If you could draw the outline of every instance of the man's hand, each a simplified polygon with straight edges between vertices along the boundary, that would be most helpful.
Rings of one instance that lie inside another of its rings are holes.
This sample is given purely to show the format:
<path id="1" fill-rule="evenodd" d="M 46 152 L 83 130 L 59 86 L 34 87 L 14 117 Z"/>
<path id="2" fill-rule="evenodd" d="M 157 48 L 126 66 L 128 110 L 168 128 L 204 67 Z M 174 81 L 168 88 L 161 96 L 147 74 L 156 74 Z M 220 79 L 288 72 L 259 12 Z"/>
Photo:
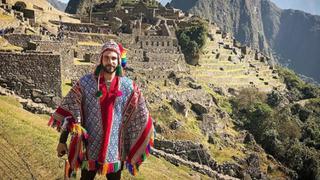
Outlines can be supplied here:
<path id="1" fill-rule="evenodd" d="M 57 147 L 57 156 L 60 157 L 64 156 L 68 151 L 67 144 L 63 143 L 59 143 Z"/>

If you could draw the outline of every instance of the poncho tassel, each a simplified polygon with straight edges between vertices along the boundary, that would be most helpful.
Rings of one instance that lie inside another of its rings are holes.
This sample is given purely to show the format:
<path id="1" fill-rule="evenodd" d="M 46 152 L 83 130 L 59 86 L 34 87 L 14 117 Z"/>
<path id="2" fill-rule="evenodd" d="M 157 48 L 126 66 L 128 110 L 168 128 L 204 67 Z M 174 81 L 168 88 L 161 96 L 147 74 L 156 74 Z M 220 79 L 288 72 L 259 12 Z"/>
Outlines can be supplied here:
<path id="1" fill-rule="evenodd" d="M 149 144 L 147 146 L 145 151 L 137 161 L 137 163 L 133 165 L 133 164 L 127 162 L 126 165 L 126 166 L 128 170 L 131 175 L 135 176 L 137 175 L 139 170 L 139 166 L 145 161 L 150 154 L 151 152 L 151 146 L 153 146 L 153 136 L 150 140 Z"/>

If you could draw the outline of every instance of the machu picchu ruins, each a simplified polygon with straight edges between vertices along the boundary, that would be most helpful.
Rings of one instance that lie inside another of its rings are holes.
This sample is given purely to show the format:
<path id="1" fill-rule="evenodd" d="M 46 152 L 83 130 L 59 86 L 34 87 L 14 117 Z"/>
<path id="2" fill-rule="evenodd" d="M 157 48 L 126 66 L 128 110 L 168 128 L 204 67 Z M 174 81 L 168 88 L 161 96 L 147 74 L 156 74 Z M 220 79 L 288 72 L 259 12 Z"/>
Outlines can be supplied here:
<path id="1" fill-rule="evenodd" d="M 146 79 L 150 80 L 164 81 L 172 71 L 180 72 L 186 76 L 192 76 L 201 82 L 211 82 L 216 86 L 225 87 L 229 85 L 237 88 L 251 86 L 270 91 L 274 88 L 281 88 L 281 84 L 277 80 L 277 75 L 268 57 L 248 47 L 237 46 L 235 40 L 224 33 L 212 22 L 210 25 L 207 43 L 199 60 L 199 67 L 191 68 L 186 64 L 175 34 L 176 29 L 192 19 L 191 15 L 185 14 L 181 11 L 168 7 L 164 7 L 156 1 L 114 1 L 93 4 L 91 15 L 83 17 L 83 15 L 71 17 L 60 15 L 58 20 L 52 19 L 48 20 L 47 27 L 37 21 L 40 17 L 41 8 L 34 5 L 31 9 L 21 1 L 17 1 L 14 5 L 3 2 L 1 6 L 4 15 L 11 14 L 18 20 L 19 26 L 12 25 L 3 30 L 14 28 L 13 32 L 7 32 L 1 37 L 12 45 L 24 49 L 20 52 L 1 52 L 1 58 L 9 62 L 1 61 L 10 69 L 17 67 L 14 62 L 22 56 L 31 57 L 26 59 L 26 63 L 34 63 L 37 59 L 52 62 L 50 68 L 46 69 L 42 66 L 38 68 L 29 67 L 29 71 L 38 74 L 42 74 L 50 82 L 54 82 L 51 87 L 24 88 L 27 83 L 18 76 L 24 76 L 28 79 L 32 79 L 29 74 L 22 72 L 13 76 L 1 75 L 2 83 L 6 87 L 13 88 L 15 83 L 22 84 L 22 89 L 28 89 L 24 92 L 16 92 L 26 97 L 35 99 L 39 102 L 48 102 L 32 96 L 32 91 L 41 91 L 44 97 L 61 98 L 61 91 L 59 85 L 64 80 L 75 80 L 95 67 L 101 45 L 110 38 L 122 43 L 128 50 L 128 57 L 130 61 L 128 68 L 128 73 L 133 75 L 137 73 L 145 75 Z M 57 76 L 47 76 L 46 73 L 51 74 L 53 69 L 60 69 L 62 79 L 49 79 Z M 13 86 L 5 82 L 14 82 Z M 57 57 L 51 60 L 46 57 Z M 20 25 L 26 29 L 21 31 Z M 29 29 L 34 32 L 28 34 Z M 117 8 L 121 2 L 121 8 Z M 48 6 L 49 11 L 53 8 Z M 6 72 L 7 68 L 1 71 Z M 8 55 L 12 60 L 8 60 Z"/>
<path id="2" fill-rule="evenodd" d="M 168 3 L 165 7 L 157 0 L 70 0 L 65 13 L 57 10 L 45 0 L 0 0 L 0 94 L 7 91 L 24 99 L 24 108 L 35 113 L 50 113 L 61 101 L 73 84 L 85 74 L 93 72 L 99 62 L 101 46 L 108 40 L 113 40 L 122 44 L 127 51 L 128 63 L 124 73 L 141 87 L 151 113 L 154 117 L 157 134 L 154 156 L 162 158 L 176 166 L 185 166 L 209 179 L 249 179 L 296 178 L 296 174 L 262 149 L 249 132 L 237 127 L 238 119 L 235 119 L 232 113 L 234 107 L 230 101 L 243 97 L 238 93 L 250 91 L 256 93 L 258 97 L 252 97 L 252 99 L 263 97 L 271 93 L 284 97 L 290 90 L 281 77 L 281 73 L 274 59 L 257 49 L 242 45 L 228 32 L 223 31 L 216 23 L 172 7 Z M 205 39 L 197 54 L 192 56 L 184 50 L 177 34 L 179 30 L 193 26 L 200 26 L 200 20 L 204 27 Z M 36 103 L 49 109 L 37 110 Z M 290 101 L 279 100 L 284 108 Z M 25 107 L 26 101 L 30 107 Z"/>

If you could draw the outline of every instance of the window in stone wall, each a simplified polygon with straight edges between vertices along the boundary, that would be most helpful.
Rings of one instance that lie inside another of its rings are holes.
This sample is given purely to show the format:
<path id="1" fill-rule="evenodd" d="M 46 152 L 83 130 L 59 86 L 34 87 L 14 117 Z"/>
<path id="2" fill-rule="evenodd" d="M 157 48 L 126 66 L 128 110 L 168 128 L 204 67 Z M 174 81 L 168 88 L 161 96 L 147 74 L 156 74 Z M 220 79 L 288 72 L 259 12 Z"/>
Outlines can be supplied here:
<path id="1" fill-rule="evenodd" d="M 165 46 L 165 42 L 162 42 L 162 46 Z"/>
<path id="2" fill-rule="evenodd" d="M 154 42 L 152 40 L 151 45 L 154 46 Z"/>
<path id="3" fill-rule="evenodd" d="M 159 42 L 157 42 L 157 46 L 159 46 Z"/>
<path id="4" fill-rule="evenodd" d="M 149 44 L 147 40 L 146 42 L 146 46 L 150 45 Z"/>
<path id="5" fill-rule="evenodd" d="M 170 42 L 168 40 L 167 45 L 168 46 L 170 46 Z"/>

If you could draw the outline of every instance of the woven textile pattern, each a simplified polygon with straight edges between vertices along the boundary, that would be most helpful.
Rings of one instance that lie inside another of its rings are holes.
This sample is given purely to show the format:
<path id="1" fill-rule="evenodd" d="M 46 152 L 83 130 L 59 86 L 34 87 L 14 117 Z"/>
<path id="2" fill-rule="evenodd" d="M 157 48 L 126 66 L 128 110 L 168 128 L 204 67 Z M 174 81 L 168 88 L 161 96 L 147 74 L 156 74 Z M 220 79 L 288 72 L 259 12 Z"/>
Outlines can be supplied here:
<path id="1" fill-rule="evenodd" d="M 99 99 L 94 95 L 97 91 L 97 83 L 92 74 L 88 75 L 87 75 L 80 79 L 81 88 L 83 93 L 84 93 L 83 100 L 84 122 L 84 126 L 88 133 L 89 134 L 87 150 L 89 160 L 94 160 L 98 159 L 99 154 L 101 145 L 102 144 L 103 130 L 102 132 L 103 125 L 102 127 L 101 112 L 99 103 Z"/>
<path id="2" fill-rule="evenodd" d="M 141 129 L 145 129 L 146 123 L 148 119 L 148 115 L 149 113 L 144 100 L 143 96 L 141 96 L 141 92 L 137 89 L 137 92 L 134 92 L 134 97 L 135 95 L 138 99 L 137 103 L 135 107 L 136 107 L 133 111 L 132 115 L 128 120 L 125 125 L 124 134 L 125 152 L 129 152 L 129 151 L 136 142 L 137 140 L 140 136 L 142 132 Z"/>
<path id="3" fill-rule="evenodd" d="M 128 98 L 132 92 L 133 88 L 132 84 L 132 80 L 131 80 L 126 77 L 122 77 L 121 79 L 120 77 L 120 84 L 119 88 L 122 93 L 122 96 L 121 96 L 116 99 L 114 112 L 113 117 L 114 117 L 113 122 L 112 130 L 111 131 L 110 140 L 108 148 L 108 153 L 106 158 L 107 162 L 114 162 L 118 160 L 119 160 L 119 134 L 121 126 L 122 120 L 122 115 L 124 108 L 125 105 L 128 99 Z"/>

